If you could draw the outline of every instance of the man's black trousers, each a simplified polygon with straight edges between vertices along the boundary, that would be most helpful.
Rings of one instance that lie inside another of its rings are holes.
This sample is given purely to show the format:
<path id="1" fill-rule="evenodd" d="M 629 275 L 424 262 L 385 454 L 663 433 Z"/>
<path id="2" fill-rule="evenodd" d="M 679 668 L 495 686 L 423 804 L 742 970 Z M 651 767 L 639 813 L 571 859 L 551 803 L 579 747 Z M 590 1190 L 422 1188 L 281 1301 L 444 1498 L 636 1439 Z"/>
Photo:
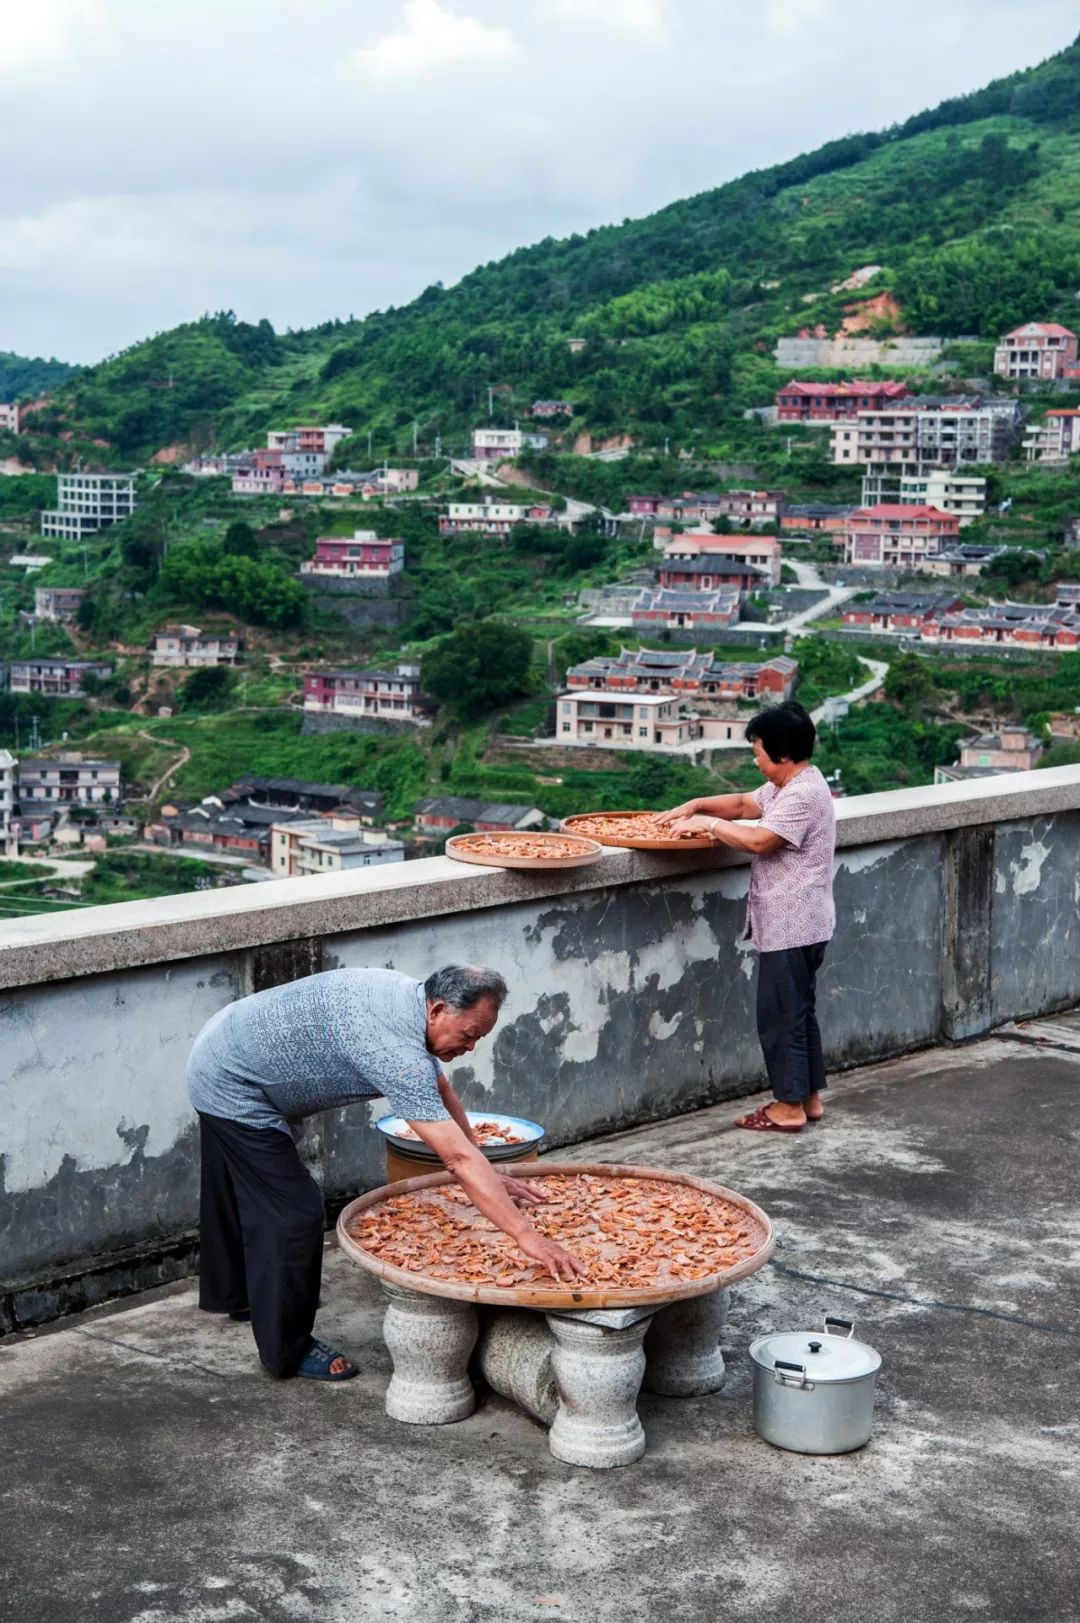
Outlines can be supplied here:
<path id="1" fill-rule="evenodd" d="M 781 950 L 760 952 L 756 1008 L 758 1033 L 772 1090 L 777 1101 L 804 1104 L 810 1094 L 827 1087 L 820 1032 L 815 1011 L 815 980 L 828 944 L 824 942 Z"/>
<path id="2" fill-rule="evenodd" d="M 291 1136 L 275 1128 L 259 1129 L 200 1113 L 201 1167 L 200 1222 L 200 1307 L 213 1312 L 237 1312 L 250 1308 L 253 1332 L 262 1364 L 273 1376 L 293 1375 L 308 1345 L 319 1301 L 325 1216 L 319 1188 L 302 1164 Z"/>

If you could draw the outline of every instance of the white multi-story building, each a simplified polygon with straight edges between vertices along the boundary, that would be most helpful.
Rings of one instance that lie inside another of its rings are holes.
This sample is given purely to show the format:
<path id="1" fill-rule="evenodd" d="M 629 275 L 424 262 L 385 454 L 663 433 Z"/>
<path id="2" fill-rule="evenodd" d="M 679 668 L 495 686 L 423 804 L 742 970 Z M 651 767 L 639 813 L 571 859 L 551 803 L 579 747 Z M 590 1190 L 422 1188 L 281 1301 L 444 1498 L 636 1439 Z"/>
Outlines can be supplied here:
<path id="1" fill-rule="evenodd" d="M 151 662 L 154 666 L 193 667 L 227 665 L 236 665 L 242 644 L 240 637 L 233 633 L 204 632 L 199 628 L 188 625 L 165 626 L 153 635 L 150 645 Z"/>
<path id="2" fill-rule="evenodd" d="M 36 587 L 35 592 L 35 601 L 34 614 L 37 620 L 52 622 L 63 622 L 73 620 L 86 593 L 85 588 L 65 587 Z"/>
<path id="3" fill-rule="evenodd" d="M 883 503 L 933 507 L 942 512 L 958 516 L 961 528 L 983 515 L 986 508 L 986 480 L 984 476 L 960 475 L 948 469 L 936 468 L 919 475 L 900 475 L 877 472 L 864 474 L 862 488 L 862 506 L 870 507 Z"/>
<path id="4" fill-rule="evenodd" d="M 899 474 L 923 475 L 937 468 L 954 469 L 963 465 L 996 463 L 1007 459 L 1016 444 L 1022 412 L 1016 399 L 925 398 L 899 402 L 876 410 L 859 412 L 854 420 L 836 422 L 831 429 L 831 457 L 834 464 L 850 466 L 863 465 L 871 472 L 888 471 Z"/>
<path id="5" fill-rule="evenodd" d="M 80 472 L 58 475 L 58 505 L 56 510 L 42 512 L 41 531 L 43 535 L 77 540 L 106 528 L 131 515 L 137 506 L 134 474 L 94 474 Z"/>
<path id="6" fill-rule="evenodd" d="M 15 757 L 5 749 L 0 749 L 0 841 L 6 842 L 9 835 L 9 826 L 14 811 L 15 785 L 18 763 Z"/>
<path id="7" fill-rule="evenodd" d="M 273 824 L 270 831 L 269 866 L 274 877 L 282 878 L 339 872 L 404 861 L 405 851 L 403 842 L 391 838 L 383 831 L 360 828 L 357 820 L 329 818 L 313 818 Z"/>
<path id="8" fill-rule="evenodd" d="M 1025 459 L 1030 462 L 1058 464 L 1067 462 L 1070 456 L 1080 451 L 1080 410 L 1072 408 L 1048 411 L 1044 422 L 1029 426 L 1025 434 L 1023 445 Z"/>
<path id="9" fill-rule="evenodd" d="M 542 449 L 549 444 L 549 436 L 542 432 L 497 428 L 477 428 L 472 431 L 472 456 L 474 460 L 510 460 L 519 455 L 525 447 Z"/>
<path id="10" fill-rule="evenodd" d="M 0 403 L 0 430 L 14 434 L 18 434 L 20 430 L 20 409 L 17 403 Z"/>
<path id="11" fill-rule="evenodd" d="M 85 805 L 116 804 L 122 799 L 121 771 L 119 762 L 85 758 L 75 753 L 63 753 L 55 758 L 23 759 L 19 766 L 19 798 L 21 807 L 72 804 Z"/>

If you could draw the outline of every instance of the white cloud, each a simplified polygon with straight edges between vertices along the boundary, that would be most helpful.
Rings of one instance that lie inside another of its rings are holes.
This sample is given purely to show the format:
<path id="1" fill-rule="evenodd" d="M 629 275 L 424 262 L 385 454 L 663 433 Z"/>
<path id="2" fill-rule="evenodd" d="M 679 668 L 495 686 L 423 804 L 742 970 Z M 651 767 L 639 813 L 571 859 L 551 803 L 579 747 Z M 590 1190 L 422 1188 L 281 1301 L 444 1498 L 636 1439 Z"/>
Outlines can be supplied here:
<path id="1" fill-rule="evenodd" d="M 33 5 L 9 0 L 0 12 L 0 75 L 23 81 L 43 69 L 52 73 L 75 64 L 85 40 L 104 28 L 106 20 L 98 0 L 37 0 Z"/>
<path id="2" fill-rule="evenodd" d="M 509 29 L 490 26 L 473 16 L 461 15 L 443 7 L 438 0 L 405 0 L 403 11 L 404 29 L 383 36 L 373 47 L 355 50 L 349 58 L 349 66 L 376 80 L 397 81 L 420 79 L 445 66 L 506 61 L 520 53 L 518 45 Z"/>
<path id="3" fill-rule="evenodd" d="M 790 38 L 804 33 L 812 24 L 821 23 L 830 9 L 829 0 L 772 0 L 766 9 L 766 22 L 770 32 L 780 38 Z"/>
<path id="4" fill-rule="evenodd" d="M 647 36 L 659 36 L 667 31 L 670 19 L 669 0 L 555 0 L 556 11 L 571 24 L 598 23 L 610 28 Z"/>

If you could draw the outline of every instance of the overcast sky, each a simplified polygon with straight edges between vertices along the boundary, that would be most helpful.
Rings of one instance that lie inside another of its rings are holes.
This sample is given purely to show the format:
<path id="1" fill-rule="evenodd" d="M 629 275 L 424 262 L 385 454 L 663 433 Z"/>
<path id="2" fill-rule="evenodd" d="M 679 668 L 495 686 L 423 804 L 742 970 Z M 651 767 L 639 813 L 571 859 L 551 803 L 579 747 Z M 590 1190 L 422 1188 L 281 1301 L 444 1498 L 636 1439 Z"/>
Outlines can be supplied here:
<path id="1" fill-rule="evenodd" d="M 5 154 L 0 175 L 0 348 L 86 363 L 207 310 L 231 308 L 247 320 L 267 316 L 280 329 L 403 303 L 437 278 L 448 285 L 474 266 L 529 242 L 640 214 L 855 130 L 876 128 L 1062 49 L 1078 31 L 1071 0 L 910 0 L 901 11 L 878 0 L 143 0 L 0 0 L 0 88 Z"/>

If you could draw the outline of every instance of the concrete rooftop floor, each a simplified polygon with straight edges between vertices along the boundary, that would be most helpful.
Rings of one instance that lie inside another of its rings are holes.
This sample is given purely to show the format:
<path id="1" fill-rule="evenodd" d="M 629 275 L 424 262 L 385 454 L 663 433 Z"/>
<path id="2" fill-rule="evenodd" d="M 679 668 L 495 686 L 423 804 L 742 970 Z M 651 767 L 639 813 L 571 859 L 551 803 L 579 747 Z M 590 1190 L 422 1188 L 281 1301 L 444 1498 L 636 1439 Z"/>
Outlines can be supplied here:
<path id="1" fill-rule="evenodd" d="M 962 1050 L 928 1052 L 838 1078 L 826 1124 L 793 1138 L 731 1131 L 736 1107 L 719 1107 L 561 1152 L 563 1158 L 637 1161 L 712 1176 L 751 1195 L 772 1215 L 780 1236 L 775 1263 L 736 1290 L 727 1338 L 730 1377 L 723 1393 L 698 1400 L 641 1399 L 649 1451 L 637 1466 L 602 1474 L 553 1461 L 542 1428 L 491 1395 L 468 1421 L 442 1429 L 398 1426 L 382 1413 L 389 1363 L 380 1338 L 381 1294 L 372 1279 L 329 1251 L 318 1330 L 362 1361 L 362 1375 L 341 1387 L 272 1381 L 260 1374 L 247 1328 L 199 1314 L 191 1285 L 171 1286 L 0 1345 L 0 1616 L 36 1623 L 215 1623 L 231 1619 L 327 1623 L 517 1623 L 518 1619 L 755 1623 L 849 1619 L 854 1623 L 1070 1623 L 1080 1617 L 1079 1224 L 1076 1187 L 1080 1054 L 994 1039 Z M 816 1459 L 776 1451 L 751 1430 L 749 1341 L 764 1330 L 816 1328 L 823 1310 L 857 1317 L 856 1332 L 883 1354 L 874 1439 L 860 1454 Z"/>

